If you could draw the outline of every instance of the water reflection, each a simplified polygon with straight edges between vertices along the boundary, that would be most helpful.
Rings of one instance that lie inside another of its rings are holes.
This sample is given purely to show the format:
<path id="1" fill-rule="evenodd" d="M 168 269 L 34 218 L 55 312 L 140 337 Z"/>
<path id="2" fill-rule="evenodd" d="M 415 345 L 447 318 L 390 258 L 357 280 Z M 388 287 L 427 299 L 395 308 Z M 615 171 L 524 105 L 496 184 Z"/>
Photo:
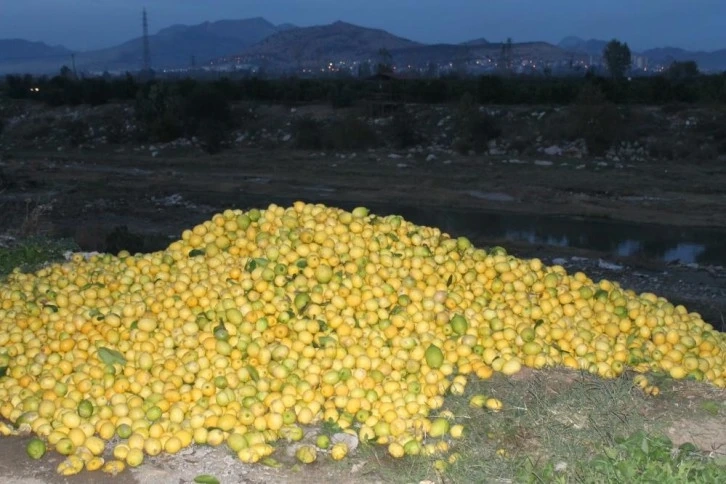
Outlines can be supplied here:
<path id="1" fill-rule="evenodd" d="M 666 226 L 615 222 L 609 220 L 506 213 L 458 210 L 446 208 L 425 208 L 406 206 L 388 202 L 367 204 L 373 213 L 380 215 L 398 214 L 417 224 L 437 227 L 453 236 L 467 236 L 478 244 L 485 244 L 489 241 L 517 242 L 558 247 L 570 247 L 594 250 L 615 256 L 643 257 L 669 262 L 673 262 L 726 265 L 726 231 L 713 229 L 687 228 L 675 228 Z M 228 200 L 224 205 L 243 209 L 266 206 L 271 203 L 287 206 L 294 202 L 294 197 L 262 197 L 251 194 L 243 194 L 230 205 Z M 105 247 L 107 235 L 119 225 L 104 219 L 112 225 L 97 231 L 95 241 L 88 241 L 80 246 L 87 250 L 109 250 Z M 351 211 L 357 203 L 332 200 L 327 193 L 309 201 L 313 203 L 324 203 Z M 158 250 L 167 246 L 169 240 L 162 240 L 158 237 L 172 234 L 156 234 L 156 240 L 150 241 L 144 240 L 143 250 Z M 208 215 L 189 212 L 189 220 L 180 222 L 184 228 L 191 226 L 205 220 Z"/>
<path id="2" fill-rule="evenodd" d="M 373 207 L 380 214 L 397 213 L 418 224 L 436 226 L 453 235 L 464 235 L 476 240 L 499 239 L 507 241 L 595 250 L 618 256 L 645 257 L 670 262 L 726 265 L 726 231 L 712 229 L 690 228 L 674 228 L 660 225 L 638 224 L 579 218 L 517 214 L 508 214 L 400 207 Z"/>

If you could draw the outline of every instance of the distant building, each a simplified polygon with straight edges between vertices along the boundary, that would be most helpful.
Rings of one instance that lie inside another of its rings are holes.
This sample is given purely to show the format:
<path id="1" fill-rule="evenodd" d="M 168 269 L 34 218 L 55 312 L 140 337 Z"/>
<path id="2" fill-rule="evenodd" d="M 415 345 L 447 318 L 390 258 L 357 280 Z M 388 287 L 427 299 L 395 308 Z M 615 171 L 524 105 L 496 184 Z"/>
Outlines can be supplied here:
<path id="1" fill-rule="evenodd" d="M 632 58 L 632 67 L 639 70 L 647 70 L 648 66 L 648 61 L 647 57 L 640 55 L 633 55 Z"/>

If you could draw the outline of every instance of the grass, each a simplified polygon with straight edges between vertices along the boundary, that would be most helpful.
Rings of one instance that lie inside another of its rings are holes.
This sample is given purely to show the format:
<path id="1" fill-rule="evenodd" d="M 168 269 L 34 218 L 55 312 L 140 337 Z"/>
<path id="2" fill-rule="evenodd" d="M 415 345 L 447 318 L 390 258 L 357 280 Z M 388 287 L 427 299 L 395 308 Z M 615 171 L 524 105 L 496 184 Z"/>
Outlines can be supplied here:
<path id="1" fill-rule="evenodd" d="M 15 241 L 8 247 L 0 247 L 0 277 L 7 275 L 17 268 L 24 272 L 36 270 L 46 263 L 64 259 L 64 253 L 69 250 L 74 251 L 79 249 L 73 240 L 67 239 L 63 239 L 57 240 L 38 236 L 34 236 Z"/>
<path id="2" fill-rule="evenodd" d="M 377 464 L 377 478 L 390 483 L 417 483 L 423 481 L 451 484 L 494 482 L 601 482 L 608 483 L 631 482 L 720 482 L 726 473 L 726 463 L 708 457 L 690 443 L 676 447 L 662 433 L 663 429 L 648 420 L 647 409 L 656 402 L 634 386 L 630 375 L 607 381 L 593 375 L 561 369 L 532 371 L 524 378 L 515 380 L 499 375 L 485 381 L 472 378 L 463 396 L 448 395 L 442 412 L 447 411 L 454 415 L 452 424 L 464 424 L 466 431 L 462 439 L 446 439 L 450 449 L 441 455 L 427 456 L 412 456 L 397 460 L 390 458 L 383 446 L 362 446 L 362 457 Z M 495 397 L 503 401 L 504 409 L 497 413 L 468 406 L 469 399 L 477 393 Z M 703 405 L 703 413 L 712 415 L 718 405 L 707 399 Z M 446 471 L 440 472 L 435 469 L 437 459 L 446 462 Z"/>

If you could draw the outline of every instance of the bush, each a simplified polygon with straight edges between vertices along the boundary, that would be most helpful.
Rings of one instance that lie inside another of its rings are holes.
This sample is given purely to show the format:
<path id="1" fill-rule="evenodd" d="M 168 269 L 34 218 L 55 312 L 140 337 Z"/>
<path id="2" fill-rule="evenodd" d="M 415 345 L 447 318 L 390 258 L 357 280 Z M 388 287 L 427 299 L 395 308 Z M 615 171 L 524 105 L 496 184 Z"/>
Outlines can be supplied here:
<path id="1" fill-rule="evenodd" d="M 500 137 L 502 133 L 501 125 L 497 119 L 487 113 L 482 113 L 474 102 L 473 96 L 469 93 L 465 93 L 460 100 L 457 110 L 455 120 L 457 135 L 452 147 L 462 154 L 468 153 L 471 149 L 478 152 L 486 151 L 489 141 Z"/>
<path id="2" fill-rule="evenodd" d="M 330 102 L 332 107 L 337 109 L 351 107 L 354 103 L 355 94 L 351 87 L 347 85 L 341 86 L 336 86 L 332 88 L 329 97 Z"/>
<path id="3" fill-rule="evenodd" d="M 297 120 L 293 123 L 294 141 L 295 146 L 300 149 L 315 150 L 323 149 L 323 126 L 322 122 L 310 116 L 306 116 Z"/>
<path id="4" fill-rule="evenodd" d="M 201 123 L 213 121 L 220 127 L 225 130 L 231 119 L 231 112 L 228 100 L 221 91 L 213 86 L 203 84 L 198 86 L 191 92 L 186 100 L 184 107 L 184 113 L 188 125 L 187 132 L 190 134 L 195 134 Z"/>
<path id="5" fill-rule="evenodd" d="M 62 124 L 62 129 L 65 133 L 65 137 L 71 147 L 76 147 L 85 142 L 88 138 L 89 127 L 87 123 L 79 119 L 77 120 L 70 120 Z"/>
<path id="6" fill-rule="evenodd" d="M 586 143 L 589 153 L 598 156 L 604 155 L 618 138 L 623 128 L 623 120 L 614 104 L 606 100 L 602 91 L 596 86 L 592 84 L 586 84 L 582 89 L 573 108 L 573 117 L 574 127 L 572 134 L 574 138 L 583 138 Z"/>
<path id="7" fill-rule="evenodd" d="M 202 120 L 197 130 L 197 135 L 205 151 L 210 154 L 214 154 L 219 153 L 222 149 L 225 137 L 226 127 L 221 121 L 206 119 Z"/>
<path id="8" fill-rule="evenodd" d="M 390 136 L 393 146 L 399 149 L 404 149 L 415 145 L 419 143 L 421 138 L 417 131 L 417 119 L 412 115 L 404 107 L 394 113 L 390 127 Z"/>
<path id="9" fill-rule="evenodd" d="M 178 93 L 177 88 L 164 84 L 154 84 L 138 92 L 135 107 L 136 118 L 145 126 L 147 132 L 152 138 L 164 142 L 171 141 L 178 138 L 183 132 L 183 109 L 182 100 Z"/>
<path id="10" fill-rule="evenodd" d="M 370 148 L 378 145 L 378 137 L 376 133 L 366 122 L 351 116 L 339 121 L 332 123 L 325 132 L 323 143 L 326 149 L 345 150 L 361 150 Z"/>

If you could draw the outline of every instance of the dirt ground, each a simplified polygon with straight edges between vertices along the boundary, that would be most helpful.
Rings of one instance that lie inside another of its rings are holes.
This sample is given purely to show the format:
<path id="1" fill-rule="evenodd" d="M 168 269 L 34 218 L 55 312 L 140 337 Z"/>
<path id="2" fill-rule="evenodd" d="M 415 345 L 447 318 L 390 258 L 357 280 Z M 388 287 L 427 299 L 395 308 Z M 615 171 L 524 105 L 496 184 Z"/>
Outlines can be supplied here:
<path id="1" fill-rule="evenodd" d="M 237 149 L 213 156 L 183 148 L 156 156 L 123 148 L 99 151 L 52 152 L 0 151 L 0 164 L 6 187 L 0 194 L 0 228 L 18 228 L 71 237 L 85 250 L 105 250 L 110 232 L 125 226 L 131 234 L 143 235 L 142 250 L 160 250 L 190 227 L 227 208 L 265 207 L 271 203 L 289 204 L 298 199 L 350 208 L 360 204 L 389 213 L 414 210 L 419 224 L 442 226 L 449 224 L 447 210 L 530 218 L 564 216 L 568 220 L 602 221 L 601 233 L 589 236 L 591 241 L 607 234 L 609 223 L 644 232 L 657 229 L 665 234 L 704 228 L 711 232 L 711 252 L 719 263 L 708 267 L 668 264 L 655 258 L 617 256 L 602 250 L 492 238 L 485 229 L 469 226 L 467 234 L 477 246 L 503 245 L 518 256 L 548 259 L 568 258 L 567 268 L 611 278 L 640 291 L 655 291 L 702 313 L 707 320 L 718 326 L 726 309 L 726 245 L 719 244 L 720 236 L 726 237 L 726 164 L 716 161 L 688 164 L 663 161 L 640 161 L 636 166 L 552 157 L 549 165 L 543 159 L 449 155 L 426 161 L 427 154 L 383 150 L 354 153 L 322 153 L 281 149 Z M 622 265 L 621 270 L 610 270 L 597 263 L 601 257 Z"/>
<path id="2" fill-rule="evenodd" d="M 65 152 L 0 151 L 0 167 L 7 186 L 0 194 L 0 232 L 11 232 L 20 227 L 37 232 L 72 236 L 86 250 L 100 247 L 114 228 L 126 225 L 130 232 L 146 235 L 160 248 L 184 230 L 224 209 L 289 203 L 299 199 L 343 206 L 416 207 L 423 211 L 442 207 L 509 214 L 565 215 L 639 224 L 665 224 L 673 228 L 702 227 L 726 231 L 726 164 L 713 162 L 690 164 L 658 161 L 619 165 L 561 158 L 543 164 L 541 158 L 473 157 L 453 155 L 426 161 L 426 154 L 395 153 L 387 150 L 350 154 L 320 153 L 286 150 L 239 149 L 212 156 L 186 150 L 156 156 L 127 149 Z M 569 270 L 578 270 L 621 281 L 625 287 L 656 292 L 697 310 L 716 326 L 726 309 L 726 271 L 718 267 L 686 267 L 653 260 L 608 258 L 617 265 L 600 263 L 608 255 L 592 250 L 519 243 L 507 246 L 515 254 L 563 264 Z M 188 483 L 198 474 L 211 473 L 225 482 L 265 483 L 270 482 L 324 482 L 355 483 L 387 481 L 377 469 L 390 464 L 354 456 L 342 465 L 330 462 L 306 467 L 303 474 L 290 464 L 281 470 L 241 464 L 224 450 L 196 446 L 176 456 L 148 459 L 140 469 L 127 470 L 112 481 L 123 483 Z M 654 426 L 669 422 L 665 429 L 675 442 L 693 441 L 706 450 L 722 453 L 726 445 L 723 408 L 714 415 L 694 410 L 704 398 L 724 400 L 724 393 L 700 385 L 700 389 L 671 393 L 642 410 Z M 0 438 L 0 472 L 5 483 L 89 483 L 109 480 L 103 475 L 86 473 L 63 479 L 54 473 L 61 456 L 50 454 L 37 464 L 25 456 L 25 437 Z M 505 243 L 500 240 L 473 240 L 477 244 Z"/>

